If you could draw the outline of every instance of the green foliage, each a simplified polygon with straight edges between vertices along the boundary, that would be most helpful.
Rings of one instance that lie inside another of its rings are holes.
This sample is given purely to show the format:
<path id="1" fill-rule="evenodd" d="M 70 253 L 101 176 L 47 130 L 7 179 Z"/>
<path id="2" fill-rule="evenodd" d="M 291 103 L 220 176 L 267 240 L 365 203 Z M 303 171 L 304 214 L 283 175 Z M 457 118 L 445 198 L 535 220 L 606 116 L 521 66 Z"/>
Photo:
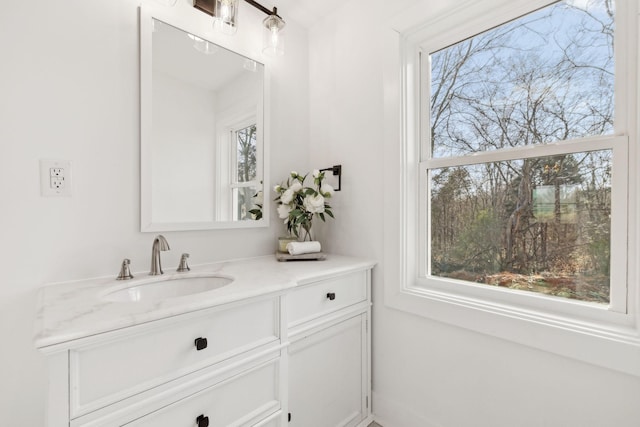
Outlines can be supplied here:
<path id="1" fill-rule="evenodd" d="M 249 213 L 252 214 L 253 218 L 253 219 L 258 220 L 262 219 L 263 215 L 262 209 L 263 207 L 264 206 L 260 204 L 256 204 L 257 208 L 256 208 L 249 210 Z"/>
<path id="2" fill-rule="evenodd" d="M 493 211 L 489 209 L 479 211 L 471 223 L 465 227 L 458 237 L 455 245 L 452 251 L 453 258 L 463 265 L 467 271 L 486 273 L 498 271 L 500 266 L 499 253 L 500 255 L 502 226 L 500 218 L 496 217 Z"/>

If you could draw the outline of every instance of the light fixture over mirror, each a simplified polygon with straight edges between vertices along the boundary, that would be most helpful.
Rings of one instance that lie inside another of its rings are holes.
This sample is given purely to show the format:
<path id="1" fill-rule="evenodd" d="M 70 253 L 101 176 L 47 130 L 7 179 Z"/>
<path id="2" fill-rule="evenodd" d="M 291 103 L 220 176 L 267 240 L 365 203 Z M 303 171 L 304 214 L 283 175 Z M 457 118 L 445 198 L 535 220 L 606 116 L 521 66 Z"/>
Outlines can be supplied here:
<path id="1" fill-rule="evenodd" d="M 233 35 L 237 31 L 238 19 L 239 0 L 194 0 L 194 7 L 214 17 L 213 24 L 214 30 L 229 35 Z M 283 31 L 285 26 L 285 22 L 278 14 L 276 6 L 271 11 L 253 0 L 243 0 L 268 15 L 263 21 L 263 53 L 272 56 L 278 56 L 284 54 L 284 36 Z"/>
<path id="2" fill-rule="evenodd" d="M 237 21 L 239 0 L 214 0 L 213 15 L 214 19 L 213 23 L 213 27 L 215 31 L 228 35 L 232 35 L 236 33 L 237 29 Z"/>
<path id="3" fill-rule="evenodd" d="M 277 14 L 271 14 L 263 20 L 264 29 L 263 32 L 263 53 L 272 56 L 279 56 L 284 54 L 284 38 L 282 33 L 285 23 Z"/>

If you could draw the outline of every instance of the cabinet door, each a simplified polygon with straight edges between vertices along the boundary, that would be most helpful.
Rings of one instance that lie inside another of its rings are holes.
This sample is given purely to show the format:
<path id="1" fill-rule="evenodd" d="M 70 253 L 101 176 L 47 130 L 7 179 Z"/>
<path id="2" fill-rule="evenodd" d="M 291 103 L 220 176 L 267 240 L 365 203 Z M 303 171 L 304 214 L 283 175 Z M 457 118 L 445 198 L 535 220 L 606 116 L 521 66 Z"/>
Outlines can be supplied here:
<path id="1" fill-rule="evenodd" d="M 357 426 L 366 416 L 365 400 L 367 387 L 366 323 L 366 314 L 361 314 L 294 341 L 289 349 L 289 412 L 291 416 L 290 427 L 346 427 Z"/>

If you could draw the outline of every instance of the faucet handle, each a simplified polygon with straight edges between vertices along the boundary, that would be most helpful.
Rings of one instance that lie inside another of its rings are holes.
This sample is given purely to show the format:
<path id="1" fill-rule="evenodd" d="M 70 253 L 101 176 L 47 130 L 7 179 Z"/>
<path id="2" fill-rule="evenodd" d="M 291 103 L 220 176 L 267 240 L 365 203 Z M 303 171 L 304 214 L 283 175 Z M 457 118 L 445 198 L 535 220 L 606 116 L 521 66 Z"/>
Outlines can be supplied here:
<path id="1" fill-rule="evenodd" d="M 187 259 L 189 258 L 189 254 L 187 253 L 183 253 L 180 260 L 179 265 L 176 271 L 179 272 L 183 272 L 190 271 L 190 268 L 187 263 Z"/>
<path id="2" fill-rule="evenodd" d="M 130 260 L 128 259 L 124 259 L 121 266 L 120 272 L 116 279 L 119 280 L 128 280 L 133 278 L 134 276 L 131 274 L 130 269 Z"/>

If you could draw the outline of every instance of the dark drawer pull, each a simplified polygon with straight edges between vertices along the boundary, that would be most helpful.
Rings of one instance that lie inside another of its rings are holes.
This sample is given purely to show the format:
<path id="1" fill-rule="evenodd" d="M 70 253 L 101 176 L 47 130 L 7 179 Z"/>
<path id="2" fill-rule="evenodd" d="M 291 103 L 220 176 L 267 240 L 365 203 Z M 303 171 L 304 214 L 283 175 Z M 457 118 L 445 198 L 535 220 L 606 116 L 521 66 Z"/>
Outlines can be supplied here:
<path id="1" fill-rule="evenodd" d="M 198 427 L 208 427 L 209 425 L 209 418 L 203 415 L 201 415 L 197 417 L 196 422 Z"/>
<path id="2" fill-rule="evenodd" d="M 335 300 L 336 296 L 336 294 L 332 292 L 328 293 L 327 294 L 327 299 L 331 300 L 331 301 Z"/>
<path id="3" fill-rule="evenodd" d="M 208 343 L 206 338 L 205 338 L 200 337 L 195 339 L 195 345 L 197 350 L 199 351 L 207 348 Z M 208 426 L 208 422 L 207 420 L 207 424 Z"/>

